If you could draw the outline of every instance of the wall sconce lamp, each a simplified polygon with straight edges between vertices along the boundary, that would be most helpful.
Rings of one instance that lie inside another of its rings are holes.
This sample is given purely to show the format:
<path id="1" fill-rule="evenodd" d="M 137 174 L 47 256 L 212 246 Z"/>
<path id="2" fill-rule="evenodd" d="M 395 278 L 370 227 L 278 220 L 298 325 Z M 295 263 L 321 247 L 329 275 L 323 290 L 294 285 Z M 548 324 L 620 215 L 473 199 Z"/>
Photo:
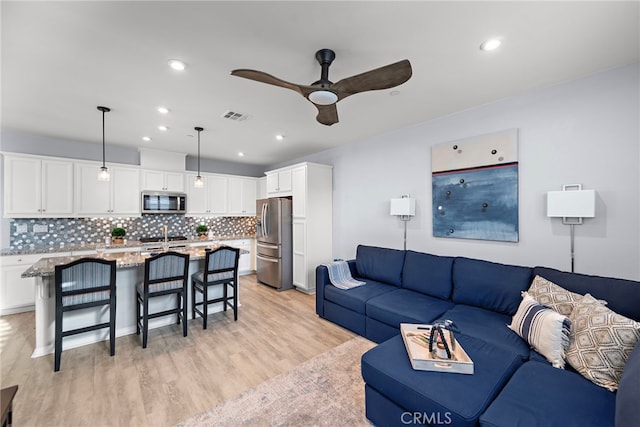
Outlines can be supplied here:
<path id="1" fill-rule="evenodd" d="M 591 218 L 595 217 L 595 190 L 582 190 L 582 184 L 568 184 L 562 186 L 562 191 L 551 191 L 547 193 L 547 217 L 562 217 L 563 224 L 570 225 L 570 236 L 571 272 L 574 272 L 574 237 L 575 233 L 574 226 L 582 224 L 583 218 Z"/>
<path id="2" fill-rule="evenodd" d="M 406 242 L 407 222 L 412 218 L 410 217 L 415 216 L 415 199 L 411 198 L 408 194 L 406 195 L 402 195 L 401 198 L 391 199 L 390 204 L 390 215 L 394 216 L 398 216 L 404 223 L 404 250 L 406 250 Z"/>

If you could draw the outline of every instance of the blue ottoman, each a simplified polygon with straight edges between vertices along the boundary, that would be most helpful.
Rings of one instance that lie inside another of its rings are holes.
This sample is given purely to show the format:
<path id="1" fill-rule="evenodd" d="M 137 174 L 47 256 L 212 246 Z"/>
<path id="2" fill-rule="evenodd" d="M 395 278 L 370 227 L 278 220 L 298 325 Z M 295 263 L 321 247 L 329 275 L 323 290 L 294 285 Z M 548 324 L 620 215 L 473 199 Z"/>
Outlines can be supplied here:
<path id="1" fill-rule="evenodd" d="M 476 426 L 481 415 L 512 375 L 523 363 L 522 357 L 509 349 L 493 345 L 478 339 L 461 334 L 456 334 L 457 339 L 474 362 L 474 374 L 470 375 L 413 370 L 400 334 L 380 344 L 363 355 L 361 365 L 363 378 L 366 384 L 365 391 L 366 417 L 378 426 L 403 426 L 421 424 L 445 424 L 457 426 Z"/>

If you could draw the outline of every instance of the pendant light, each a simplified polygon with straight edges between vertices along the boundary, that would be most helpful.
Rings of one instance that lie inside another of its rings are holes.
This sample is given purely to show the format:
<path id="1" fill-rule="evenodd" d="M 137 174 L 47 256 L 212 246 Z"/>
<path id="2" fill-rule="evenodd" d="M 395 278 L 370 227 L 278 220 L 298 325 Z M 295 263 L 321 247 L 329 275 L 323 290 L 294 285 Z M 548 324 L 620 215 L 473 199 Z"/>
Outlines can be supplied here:
<path id="1" fill-rule="evenodd" d="M 204 129 L 201 127 L 197 127 L 193 128 L 198 132 L 198 144 L 197 171 L 197 175 L 194 181 L 194 187 L 197 188 L 202 188 L 204 187 L 204 183 L 203 179 L 200 174 L 200 134 Z"/>
<path id="2" fill-rule="evenodd" d="M 110 108 L 102 106 L 98 106 L 97 109 L 102 112 L 102 157 L 103 163 L 98 174 L 98 181 L 110 181 L 110 174 L 108 169 L 105 164 L 105 112 L 111 112 Z"/>

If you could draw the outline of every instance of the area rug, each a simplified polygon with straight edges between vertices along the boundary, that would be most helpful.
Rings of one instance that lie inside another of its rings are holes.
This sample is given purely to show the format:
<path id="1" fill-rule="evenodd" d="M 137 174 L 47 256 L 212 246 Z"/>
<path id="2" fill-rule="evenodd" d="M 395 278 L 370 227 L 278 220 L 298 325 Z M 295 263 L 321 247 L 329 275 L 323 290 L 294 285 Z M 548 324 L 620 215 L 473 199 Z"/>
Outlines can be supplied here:
<path id="1" fill-rule="evenodd" d="M 179 423 L 180 426 L 371 426 L 364 414 L 364 385 L 360 371 L 360 359 L 362 354 L 376 345 L 361 337 L 356 337 L 327 352 L 310 359 L 293 369 L 270 379 L 257 386 L 221 403 L 209 410 Z"/>

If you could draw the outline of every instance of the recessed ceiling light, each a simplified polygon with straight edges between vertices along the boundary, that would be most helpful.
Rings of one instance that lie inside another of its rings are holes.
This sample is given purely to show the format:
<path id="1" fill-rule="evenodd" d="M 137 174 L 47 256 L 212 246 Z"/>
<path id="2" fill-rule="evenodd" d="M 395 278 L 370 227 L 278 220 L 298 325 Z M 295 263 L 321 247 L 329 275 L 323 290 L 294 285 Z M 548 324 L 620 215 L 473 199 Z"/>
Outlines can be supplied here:
<path id="1" fill-rule="evenodd" d="M 168 127 L 163 125 L 159 125 L 161 126 L 158 126 L 158 129 L 161 131 L 167 131 L 168 129 Z"/>
<path id="2" fill-rule="evenodd" d="M 242 157 L 246 154 L 243 152 L 238 152 L 238 156 L 241 157 Z"/>
<path id="3" fill-rule="evenodd" d="M 169 66 L 173 69 L 178 71 L 182 71 L 185 70 L 186 66 L 187 65 L 183 62 L 179 60 L 175 59 L 172 59 L 168 61 Z"/>
<path id="4" fill-rule="evenodd" d="M 279 140 L 280 141 L 284 139 L 284 135 L 280 134 L 278 134 L 275 136 L 276 140 Z"/>
<path id="5" fill-rule="evenodd" d="M 498 48 L 501 44 L 501 40 L 497 39 L 488 39 L 480 45 L 480 49 L 484 51 L 492 51 Z"/>
<path id="6" fill-rule="evenodd" d="M 158 108 L 157 106 L 157 111 L 162 114 L 167 114 L 169 113 L 169 109 L 163 106 L 159 106 Z"/>
<path id="7" fill-rule="evenodd" d="M 143 136 L 142 139 L 147 142 L 151 141 L 152 139 L 151 137 L 147 136 Z"/>

